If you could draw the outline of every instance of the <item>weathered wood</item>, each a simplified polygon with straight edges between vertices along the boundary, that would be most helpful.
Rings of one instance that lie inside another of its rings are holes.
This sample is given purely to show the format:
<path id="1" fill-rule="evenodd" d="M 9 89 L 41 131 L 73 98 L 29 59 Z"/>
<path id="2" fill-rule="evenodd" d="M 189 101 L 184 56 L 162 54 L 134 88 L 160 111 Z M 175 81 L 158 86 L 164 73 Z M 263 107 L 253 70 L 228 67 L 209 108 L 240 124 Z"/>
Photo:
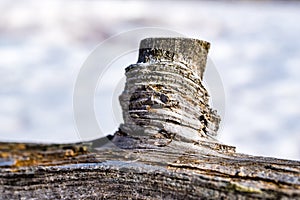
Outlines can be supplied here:
<path id="1" fill-rule="evenodd" d="M 0 143 L 0 199 L 124 199 L 197 199 L 202 198 L 221 199 L 300 199 L 300 162 L 273 158 L 252 156 L 236 153 L 235 147 L 223 144 L 215 138 L 220 118 L 208 105 L 208 95 L 201 83 L 205 65 L 206 57 L 209 47 L 209 43 L 203 41 L 178 38 L 163 38 L 153 39 L 145 39 L 141 44 L 139 60 L 137 64 L 129 66 L 126 70 L 127 82 L 120 100 L 123 110 L 124 122 L 113 136 L 82 144 L 41 145 L 37 144 Z M 171 81 L 177 78 L 181 81 Z"/>
<path id="2" fill-rule="evenodd" d="M 38 199 L 75 199 L 123 198 L 154 199 L 188 199 L 211 198 L 237 199 L 254 198 L 270 198 L 274 199 L 283 198 L 295 199 L 300 198 L 300 162 L 269 158 L 257 157 L 234 153 L 221 151 L 222 148 L 208 149 L 197 144 L 190 144 L 174 143 L 165 147 L 126 149 L 121 149 L 111 144 L 89 153 L 71 156 L 65 155 L 66 150 L 60 153 L 66 157 L 62 159 L 52 157 L 54 163 L 40 163 L 25 167 L 15 166 L 8 166 L 0 168 L 0 195 L 1 199 L 33 198 Z M 43 155 L 46 151 L 36 150 L 35 154 Z M 33 155 L 31 149 L 21 151 L 25 154 L 29 153 Z M 36 149 L 41 148 L 37 144 Z"/>
<path id="3" fill-rule="evenodd" d="M 126 83 L 124 91 L 120 97 L 120 103 L 122 107 L 124 123 L 120 127 L 121 131 L 135 136 L 166 137 L 173 140 L 180 140 L 184 139 L 191 140 L 211 140 L 217 135 L 217 131 L 219 127 L 220 118 L 215 111 L 211 109 L 208 103 L 209 99 L 208 93 L 202 84 L 202 79 L 206 63 L 207 55 L 210 45 L 208 42 L 194 39 L 182 38 L 148 38 L 141 41 L 138 62 L 126 68 Z"/>

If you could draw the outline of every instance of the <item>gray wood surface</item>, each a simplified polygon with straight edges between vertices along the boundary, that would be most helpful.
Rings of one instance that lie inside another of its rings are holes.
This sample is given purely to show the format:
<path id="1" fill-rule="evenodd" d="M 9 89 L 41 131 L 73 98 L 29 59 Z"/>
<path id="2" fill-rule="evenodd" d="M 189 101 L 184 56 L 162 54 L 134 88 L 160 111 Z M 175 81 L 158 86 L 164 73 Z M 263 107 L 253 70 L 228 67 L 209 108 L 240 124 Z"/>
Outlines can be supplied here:
<path id="1" fill-rule="evenodd" d="M 209 43 L 201 40 L 178 38 L 149 38 L 142 41 L 138 63 L 126 68 L 126 85 L 124 91 L 120 97 L 120 101 L 123 111 L 124 122 L 113 136 L 96 140 L 90 143 L 68 144 L 43 144 L 0 143 L 0 199 L 300 199 L 300 162 L 273 158 L 253 156 L 236 153 L 235 147 L 223 144 L 216 139 L 217 132 L 220 119 L 218 115 L 209 105 L 208 93 L 201 83 L 205 67 L 206 58 L 209 48 Z"/>
<path id="2" fill-rule="evenodd" d="M 300 162 L 272 158 L 258 157 L 234 153 L 232 147 L 218 145 L 214 148 L 199 144 L 172 143 L 164 147 L 138 146 L 129 148 L 108 142 L 104 147 L 83 151 L 91 147 L 85 147 L 80 150 L 70 145 L 63 145 L 52 147 L 33 145 L 22 149 L 20 154 L 16 151 L 1 150 L 1 155 L 10 154 L 6 159 L 2 159 L 0 171 L 0 199 L 101 199 L 105 198 L 112 199 L 197 199 L 201 198 L 234 199 L 262 198 L 281 199 L 300 199 Z M 32 163 L 20 162 L 26 160 Z M 19 144 L 10 144 L 12 147 Z M 2 147 L 8 144 L 1 144 Z"/>

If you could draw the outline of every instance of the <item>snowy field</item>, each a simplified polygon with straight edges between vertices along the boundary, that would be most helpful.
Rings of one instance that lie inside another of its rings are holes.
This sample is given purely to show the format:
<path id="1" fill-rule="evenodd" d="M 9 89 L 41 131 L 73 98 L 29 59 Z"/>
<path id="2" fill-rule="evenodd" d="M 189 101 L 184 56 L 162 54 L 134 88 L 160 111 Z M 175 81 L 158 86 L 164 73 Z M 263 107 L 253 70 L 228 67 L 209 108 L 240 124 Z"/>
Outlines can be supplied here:
<path id="1" fill-rule="evenodd" d="M 212 43 L 209 55 L 222 80 L 225 94 L 225 112 L 219 138 L 222 142 L 236 146 L 238 152 L 291 159 L 300 160 L 300 3 L 268 2 L 261 3 L 255 2 L 228 3 L 221 1 L 210 2 L 196 1 L 176 1 L 170 2 L 146 1 L 22 1 L 1 0 L 0 8 L 0 141 L 70 142 L 80 140 L 76 130 L 73 113 L 73 93 L 75 81 L 83 63 L 97 45 L 115 34 L 145 27 L 158 27 L 178 32 L 186 36 L 206 40 Z M 113 100 L 101 92 L 96 95 L 96 104 L 103 98 L 108 110 L 114 110 L 112 102 L 117 102 L 117 95 L 123 88 L 114 86 L 121 80 L 126 66 L 130 63 L 135 63 L 137 55 L 134 51 L 127 60 L 119 63 L 115 77 L 111 78 L 112 84 L 106 83 L 101 86 L 106 91 L 114 91 Z M 102 113 L 95 110 L 99 121 L 105 122 L 102 128 L 105 133 L 112 133 L 117 129 L 120 116 L 112 116 L 112 113 Z"/>

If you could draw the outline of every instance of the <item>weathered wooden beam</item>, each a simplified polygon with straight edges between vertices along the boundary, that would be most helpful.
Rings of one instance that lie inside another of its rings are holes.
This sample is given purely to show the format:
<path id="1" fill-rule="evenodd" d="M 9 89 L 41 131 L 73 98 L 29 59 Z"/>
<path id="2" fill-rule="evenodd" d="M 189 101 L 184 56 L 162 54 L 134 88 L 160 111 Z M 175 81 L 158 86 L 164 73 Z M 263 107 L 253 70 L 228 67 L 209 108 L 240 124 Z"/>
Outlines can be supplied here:
<path id="1" fill-rule="evenodd" d="M 125 198 L 134 199 L 197 199 L 201 198 L 222 199 L 300 199 L 300 162 L 280 159 L 254 156 L 236 153 L 235 147 L 223 144 L 216 139 L 216 135 L 220 118 L 208 105 L 208 95 L 201 82 L 205 66 L 209 43 L 200 40 L 177 38 L 150 38 L 142 41 L 138 63 L 125 69 L 127 79 L 125 89 L 120 98 L 123 111 L 124 122 L 113 137 L 99 139 L 90 143 L 53 145 L 0 143 L 0 199 L 121 199 Z"/>

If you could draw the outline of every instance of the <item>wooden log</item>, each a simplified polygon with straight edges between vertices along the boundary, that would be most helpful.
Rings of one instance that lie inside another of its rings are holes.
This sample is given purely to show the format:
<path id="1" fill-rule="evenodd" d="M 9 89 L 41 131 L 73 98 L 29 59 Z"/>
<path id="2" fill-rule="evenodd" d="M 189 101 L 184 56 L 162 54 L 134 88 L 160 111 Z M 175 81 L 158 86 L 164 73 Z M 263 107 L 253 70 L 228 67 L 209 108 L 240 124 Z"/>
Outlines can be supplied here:
<path id="1" fill-rule="evenodd" d="M 122 149 L 109 142 L 105 147 L 99 148 L 89 152 L 83 152 L 71 154 L 65 153 L 78 147 L 70 145 L 48 146 L 32 145 L 28 148 L 22 150 L 19 156 L 19 149 L 14 152 L 1 150 L 1 156 L 7 152 L 6 165 L 2 165 L 0 169 L 0 199 L 7 199 L 62 199 L 100 199 L 104 198 L 117 199 L 123 198 L 138 199 L 196 199 L 203 198 L 246 199 L 250 198 L 257 199 L 265 198 L 278 199 L 300 199 L 300 162 L 272 158 L 258 157 L 234 153 L 232 149 L 222 150 L 222 146 L 217 146 L 213 149 L 204 147 L 199 144 L 185 144 L 179 143 L 157 148 L 148 148 Z M 17 161 L 29 158 L 24 155 L 29 155 L 31 164 Z M 10 146 L 20 146 L 21 144 L 9 144 Z M 8 144 L 1 144 L 2 147 Z M 22 165 L 15 163 L 24 163 Z M 52 162 L 47 159 L 51 158 Z"/>
<path id="2" fill-rule="evenodd" d="M 236 153 L 235 147 L 223 144 L 216 139 L 216 133 L 220 119 L 215 111 L 208 106 L 208 95 L 201 83 L 205 65 L 206 57 L 209 47 L 209 43 L 198 40 L 178 38 L 151 38 L 142 40 L 138 64 L 129 66 L 126 70 L 127 82 L 120 99 L 123 110 L 124 123 L 114 135 L 87 143 L 69 144 L 43 144 L 0 143 L 0 199 L 157 199 L 300 199 L 300 162 L 280 159 L 254 156 Z M 181 80 L 171 82 L 175 77 Z"/>

